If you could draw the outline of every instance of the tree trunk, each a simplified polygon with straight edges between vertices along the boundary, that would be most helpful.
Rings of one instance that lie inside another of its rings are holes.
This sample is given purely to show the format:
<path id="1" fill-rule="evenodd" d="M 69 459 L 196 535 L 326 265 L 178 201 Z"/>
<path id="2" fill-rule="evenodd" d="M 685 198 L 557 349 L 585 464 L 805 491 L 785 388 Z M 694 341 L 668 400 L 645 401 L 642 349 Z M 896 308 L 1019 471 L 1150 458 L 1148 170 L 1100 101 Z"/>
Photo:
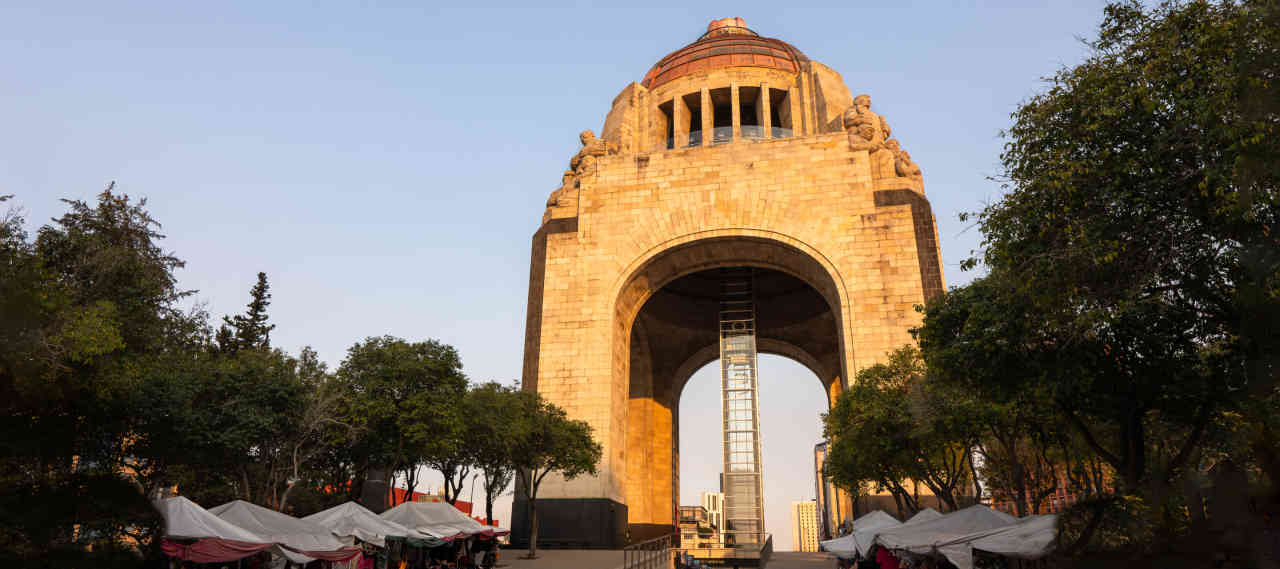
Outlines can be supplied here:
<path id="1" fill-rule="evenodd" d="M 493 518 L 492 510 L 494 499 L 493 490 L 491 489 L 489 479 L 486 472 L 485 481 L 485 516 L 486 523 L 492 524 Z"/>
<path id="2" fill-rule="evenodd" d="M 528 559 L 536 559 L 536 555 L 538 532 L 538 525 L 536 507 L 536 492 L 531 490 L 528 503 L 530 526 L 530 537 Z"/>
<path id="3" fill-rule="evenodd" d="M 361 504 L 375 513 L 380 513 L 388 509 L 389 488 L 386 480 L 387 466 L 370 466 L 361 488 L 360 500 Z"/>
<path id="4" fill-rule="evenodd" d="M 973 456 L 975 450 L 971 449 L 966 454 L 966 459 L 969 470 L 972 477 L 972 481 L 974 488 L 974 504 L 982 504 L 982 496 L 983 492 L 979 477 L 974 463 Z"/>

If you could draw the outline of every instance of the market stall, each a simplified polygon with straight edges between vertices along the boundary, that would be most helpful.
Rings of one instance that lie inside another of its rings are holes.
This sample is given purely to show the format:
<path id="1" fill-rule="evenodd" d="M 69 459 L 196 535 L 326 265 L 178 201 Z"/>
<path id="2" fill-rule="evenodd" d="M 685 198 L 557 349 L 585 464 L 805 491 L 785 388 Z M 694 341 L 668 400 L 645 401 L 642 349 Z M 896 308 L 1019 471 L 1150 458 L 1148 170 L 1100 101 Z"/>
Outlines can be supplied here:
<path id="1" fill-rule="evenodd" d="M 279 553 L 293 563 L 305 563 L 318 559 L 330 561 L 347 561 L 361 552 L 359 548 L 347 546 L 334 537 L 328 528 L 315 523 L 306 521 L 242 500 L 237 500 L 209 509 L 209 512 L 228 522 L 280 545 Z"/>

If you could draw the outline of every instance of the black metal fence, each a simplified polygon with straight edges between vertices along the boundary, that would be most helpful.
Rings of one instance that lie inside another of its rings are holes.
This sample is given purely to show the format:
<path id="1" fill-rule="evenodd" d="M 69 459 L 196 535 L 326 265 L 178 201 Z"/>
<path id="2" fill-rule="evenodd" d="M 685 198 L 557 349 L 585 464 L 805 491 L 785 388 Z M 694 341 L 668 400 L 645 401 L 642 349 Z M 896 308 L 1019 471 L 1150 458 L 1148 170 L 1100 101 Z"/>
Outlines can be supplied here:
<path id="1" fill-rule="evenodd" d="M 673 550 L 679 543 L 679 536 L 676 532 L 664 536 L 624 547 L 624 569 L 670 569 Z"/>

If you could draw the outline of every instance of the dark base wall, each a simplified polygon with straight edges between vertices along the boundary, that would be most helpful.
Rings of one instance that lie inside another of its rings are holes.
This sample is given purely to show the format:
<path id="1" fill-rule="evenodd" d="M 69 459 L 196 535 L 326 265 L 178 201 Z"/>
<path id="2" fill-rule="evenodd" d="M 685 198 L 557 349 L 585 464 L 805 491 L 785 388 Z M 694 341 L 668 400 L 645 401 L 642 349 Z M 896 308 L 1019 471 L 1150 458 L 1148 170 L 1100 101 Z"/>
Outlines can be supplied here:
<path id="1" fill-rule="evenodd" d="M 677 529 L 674 525 L 666 524 L 647 524 L 635 523 L 628 526 L 630 532 L 629 536 L 631 544 L 639 543 L 676 533 Z"/>
<path id="2" fill-rule="evenodd" d="M 539 531 L 537 547 L 551 549 L 620 549 L 626 544 L 627 506 L 607 498 L 574 498 L 570 499 L 539 499 L 537 503 Z M 517 494 L 512 510 L 511 543 L 517 547 L 528 547 L 530 528 L 528 516 L 527 499 Z"/>

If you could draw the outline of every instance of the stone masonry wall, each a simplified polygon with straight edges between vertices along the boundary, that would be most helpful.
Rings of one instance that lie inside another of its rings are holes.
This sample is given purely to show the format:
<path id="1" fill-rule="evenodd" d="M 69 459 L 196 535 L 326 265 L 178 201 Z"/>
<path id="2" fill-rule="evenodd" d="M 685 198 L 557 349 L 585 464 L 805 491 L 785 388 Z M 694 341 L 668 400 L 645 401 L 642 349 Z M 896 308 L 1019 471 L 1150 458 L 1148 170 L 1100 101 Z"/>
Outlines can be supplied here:
<path id="1" fill-rule="evenodd" d="M 627 488 L 628 449 L 640 438 L 671 449 L 673 417 L 656 417 L 651 407 L 629 402 L 630 321 L 615 316 L 619 293 L 647 260 L 672 247 L 711 237 L 769 239 L 799 250 L 826 266 L 838 292 L 845 375 L 883 359 L 887 352 L 911 341 L 908 330 L 920 322 L 913 307 L 942 289 L 932 215 L 918 180 L 894 177 L 866 151 L 851 151 L 844 132 L 814 136 L 606 156 L 581 181 L 580 188 L 549 208 L 533 246 L 524 384 L 566 409 L 570 416 L 588 420 L 605 450 L 600 475 L 568 481 L 547 480 L 538 498 L 606 497 L 622 502 L 643 489 Z M 653 455 L 638 449 L 635 457 L 661 469 L 672 469 L 673 454 Z M 666 517 L 653 503 L 634 512 L 633 521 Z M 743 264 L 751 264 L 752 248 L 745 244 L 739 255 Z M 671 499 L 672 486 L 653 489 Z M 651 293 L 666 283 L 643 283 Z M 629 409 L 644 417 L 629 418 Z"/>

